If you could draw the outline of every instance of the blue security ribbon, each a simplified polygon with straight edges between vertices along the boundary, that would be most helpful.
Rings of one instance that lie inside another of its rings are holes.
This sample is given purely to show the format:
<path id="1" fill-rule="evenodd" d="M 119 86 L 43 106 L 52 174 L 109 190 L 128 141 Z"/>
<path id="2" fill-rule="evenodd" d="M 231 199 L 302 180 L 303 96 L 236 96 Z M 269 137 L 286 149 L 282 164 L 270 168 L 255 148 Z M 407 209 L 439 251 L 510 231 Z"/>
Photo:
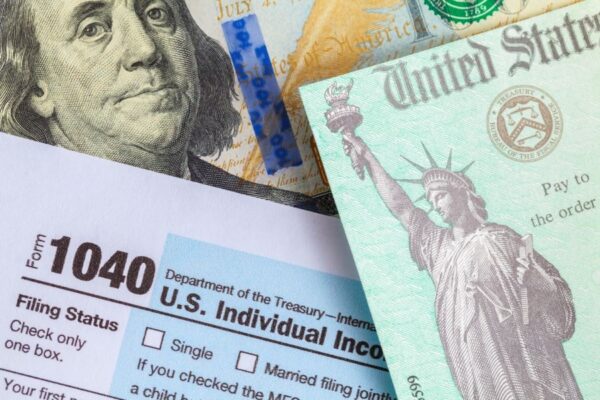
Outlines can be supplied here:
<path id="1" fill-rule="evenodd" d="M 302 160 L 274 72 L 269 54 L 256 15 L 252 14 L 239 19 L 223 23 L 222 26 L 236 74 L 240 83 L 242 94 L 247 105 L 251 122 L 263 157 L 267 173 L 271 175 L 284 168 L 301 165 Z"/>

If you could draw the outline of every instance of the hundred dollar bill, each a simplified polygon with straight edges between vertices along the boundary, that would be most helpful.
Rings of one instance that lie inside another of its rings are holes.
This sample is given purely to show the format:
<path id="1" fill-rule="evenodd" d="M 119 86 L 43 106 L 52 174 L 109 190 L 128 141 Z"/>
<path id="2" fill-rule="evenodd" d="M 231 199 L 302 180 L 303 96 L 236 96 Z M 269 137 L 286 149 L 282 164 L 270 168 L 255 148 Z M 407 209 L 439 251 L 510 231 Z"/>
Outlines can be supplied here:
<path id="1" fill-rule="evenodd" d="M 600 358 L 600 249 L 597 244 L 600 237 L 600 150 L 598 110 L 600 106 L 600 1 L 591 0 L 445 46 L 302 88 L 301 93 L 383 345 L 398 395 L 427 399 L 600 399 L 598 367 Z"/>
<path id="2" fill-rule="evenodd" d="M 349 1 L 313 0 L 204 0 L 100 1 L 78 0 L 0 0 L 0 130 L 61 147 L 322 213 L 335 213 L 324 175 L 317 165 L 312 138 L 295 93 L 301 83 L 340 74 L 362 66 L 429 47 L 568 4 L 575 0 L 505 0 L 464 2 L 457 15 L 450 15 L 434 1 L 371 0 Z"/>

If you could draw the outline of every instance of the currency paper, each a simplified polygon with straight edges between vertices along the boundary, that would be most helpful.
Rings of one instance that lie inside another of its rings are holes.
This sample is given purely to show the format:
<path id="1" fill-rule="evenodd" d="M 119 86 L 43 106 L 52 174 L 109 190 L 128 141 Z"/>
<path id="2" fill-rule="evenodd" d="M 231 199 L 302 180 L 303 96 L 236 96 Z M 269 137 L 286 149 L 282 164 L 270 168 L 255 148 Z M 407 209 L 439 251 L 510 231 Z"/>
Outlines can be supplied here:
<path id="1" fill-rule="evenodd" d="M 399 397 L 430 399 L 600 399 L 600 312 L 597 306 L 600 300 L 600 190 L 599 133 L 600 83 L 600 1 L 588 1 L 451 44 L 300 89 L 379 334 Z"/>
<path id="2" fill-rule="evenodd" d="M 383 355 L 339 220 L 55 148 L 0 133 L 0 253 L 2 257 L 2 278 L 0 282 L 0 398 L 4 400 L 145 399 L 161 400 L 236 399 L 276 400 L 349 399 L 396 399 Z"/>
<path id="3" fill-rule="evenodd" d="M 335 213 L 324 174 L 316 160 L 316 150 L 295 90 L 300 84 L 344 73 L 359 67 L 397 57 L 575 2 L 571 0 L 497 0 L 459 1 L 472 16 L 449 15 L 433 1 L 369 0 L 352 1 L 312 0 L 205 0 L 109 1 L 98 3 L 75 0 L 22 0 L 0 2 L 0 130 L 77 151 L 285 204 L 323 213 Z"/>

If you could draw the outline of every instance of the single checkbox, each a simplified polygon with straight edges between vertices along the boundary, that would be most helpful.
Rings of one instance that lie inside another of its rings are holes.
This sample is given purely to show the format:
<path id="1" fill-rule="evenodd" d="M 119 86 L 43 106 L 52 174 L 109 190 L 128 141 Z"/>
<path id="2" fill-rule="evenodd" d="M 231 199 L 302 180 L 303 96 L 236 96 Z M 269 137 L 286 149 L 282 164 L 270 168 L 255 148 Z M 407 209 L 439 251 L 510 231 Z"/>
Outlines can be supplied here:
<path id="1" fill-rule="evenodd" d="M 256 373 L 256 368 L 258 361 L 258 355 L 256 354 L 248 353 L 240 350 L 238 357 L 236 365 L 236 369 L 242 371 L 250 373 Z"/>
<path id="2" fill-rule="evenodd" d="M 159 350 L 161 350 L 165 333 L 164 331 L 159 330 L 152 328 L 147 327 L 143 339 L 142 344 L 143 346 Z"/>

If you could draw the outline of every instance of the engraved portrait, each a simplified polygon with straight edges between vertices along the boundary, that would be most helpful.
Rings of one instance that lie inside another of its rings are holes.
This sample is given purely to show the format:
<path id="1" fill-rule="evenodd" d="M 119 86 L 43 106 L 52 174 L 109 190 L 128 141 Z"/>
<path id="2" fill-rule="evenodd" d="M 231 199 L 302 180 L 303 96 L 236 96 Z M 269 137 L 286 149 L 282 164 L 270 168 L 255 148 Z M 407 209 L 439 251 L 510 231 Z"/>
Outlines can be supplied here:
<path id="1" fill-rule="evenodd" d="M 234 72 L 227 53 L 216 40 L 208 36 L 194 20 L 184 0 L 0 0 L 0 130 L 48 144 L 266 199 L 313 210 L 312 198 L 244 180 L 213 165 L 202 158 L 216 157 L 231 148 L 242 120 L 233 103 L 236 97 Z"/>

